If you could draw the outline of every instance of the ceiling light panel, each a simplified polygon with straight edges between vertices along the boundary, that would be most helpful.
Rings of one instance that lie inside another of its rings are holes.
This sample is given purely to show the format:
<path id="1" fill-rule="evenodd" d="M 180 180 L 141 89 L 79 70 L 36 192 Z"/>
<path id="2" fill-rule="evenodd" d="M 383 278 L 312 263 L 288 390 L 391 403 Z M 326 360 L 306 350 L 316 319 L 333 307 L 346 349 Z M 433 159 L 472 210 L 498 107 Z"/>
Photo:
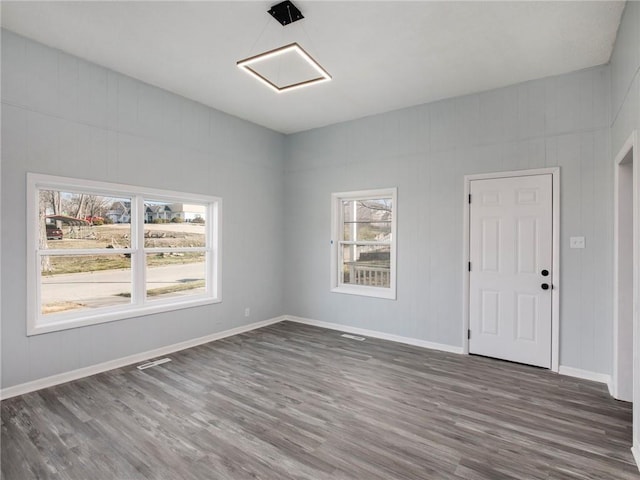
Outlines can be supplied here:
<path id="1" fill-rule="evenodd" d="M 283 92 L 331 80 L 329 73 L 303 49 L 296 42 L 236 62 L 238 66 L 272 89 L 277 92 Z"/>

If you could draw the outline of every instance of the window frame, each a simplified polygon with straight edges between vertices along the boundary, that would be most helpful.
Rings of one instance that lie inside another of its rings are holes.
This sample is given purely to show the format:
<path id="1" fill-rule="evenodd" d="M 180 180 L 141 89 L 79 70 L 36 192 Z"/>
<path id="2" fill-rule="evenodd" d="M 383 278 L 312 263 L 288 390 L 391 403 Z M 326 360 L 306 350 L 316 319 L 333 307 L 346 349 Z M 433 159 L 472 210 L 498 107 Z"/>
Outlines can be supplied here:
<path id="1" fill-rule="evenodd" d="M 27 336 L 86 326 L 221 302 L 221 251 L 222 199 L 218 197 L 121 184 L 31 173 L 27 174 Z M 130 245 L 126 248 L 104 249 L 41 249 L 39 243 L 40 216 L 39 207 L 39 193 L 43 189 L 96 195 L 121 196 L 131 199 L 131 222 Z M 99 255 L 130 254 L 131 264 L 131 302 L 125 305 L 108 306 L 95 309 L 62 312 L 45 315 L 41 314 L 41 292 L 42 280 L 40 260 L 42 256 L 61 256 L 79 254 L 95 254 Z M 206 243 L 204 247 L 144 247 L 145 201 L 188 202 L 205 205 L 206 221 L 204 226 Z M 204 293 L 195 295 L 148 299 L 146 295 L 146 281 L 147 273 L 146 258 L 149 253 L 168 252 L 205 252 L 205 268 L 206 288 Z"/>
<path id="2" fill-rule="evenodd" d="M 332 206 L 331 211 L 331 265 L 330 292 L 338 293 L 396 300 L 397 296 L 396 280 L 397 276 L 397 187 L 386 188 L 343 192 L 331 193 Z M 344 223 L 342 203 L 345 200 L 351 201 L 356 200 L 371 200 L 390 197 L 392 201 L 392 207 L 390 253 L 390 288 L 362 285 L 346 284 L 342 282 L 341 268 L 342 264 L 342 244 L 376 244 L 385 245 L 381 242 L 359 241 L 342 241 L 342 232 L 344 232 Z"/>

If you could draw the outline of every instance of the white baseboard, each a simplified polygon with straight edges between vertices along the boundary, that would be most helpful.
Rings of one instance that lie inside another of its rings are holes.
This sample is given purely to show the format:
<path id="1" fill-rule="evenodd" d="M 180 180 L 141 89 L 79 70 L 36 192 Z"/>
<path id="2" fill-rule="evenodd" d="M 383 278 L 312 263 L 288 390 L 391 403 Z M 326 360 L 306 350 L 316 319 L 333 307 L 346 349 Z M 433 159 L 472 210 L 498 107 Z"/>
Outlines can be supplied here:
<path id="1" fill-rule="evenodd" d="M 263 327 L 283 321 L 287 317 L 281 316 L 227 330 L 196 338 L 121 358 L 86 367 L 13 386 L 0 390 L 0 399 L 2 400 L 82 378 L 147 360 L 156 357 L 169 354 L 203 344 Z"/>
<path id="2" fill-rule="evenodd" d="M 608 387 L 610 395 L 613 389 L 612 380 L 611 375 L 595 372 L 560 365 L 558 373 L 560 374 L 573 377 L 603 383 L 605 383 Z"/>
<path id="3" fill-rule="evenodd" d="M 640 445 L 635 444 L 631 449 L 634 459 L 639 470 L 640 472 Z"/>
<path id="4" fill-rule="evenodd" d="M 419 347 L 459 354 L 463 354 L 463 348 L 449 345 L 443 344 L 407 337 L 400 336 L 372 330 L 365 329 L 327 322 L 310 319 L 288 315 L 285 315 L 285 319 L 290 321 L 308 325 L 355 334 L 363 336 L 387 340 Z"/>

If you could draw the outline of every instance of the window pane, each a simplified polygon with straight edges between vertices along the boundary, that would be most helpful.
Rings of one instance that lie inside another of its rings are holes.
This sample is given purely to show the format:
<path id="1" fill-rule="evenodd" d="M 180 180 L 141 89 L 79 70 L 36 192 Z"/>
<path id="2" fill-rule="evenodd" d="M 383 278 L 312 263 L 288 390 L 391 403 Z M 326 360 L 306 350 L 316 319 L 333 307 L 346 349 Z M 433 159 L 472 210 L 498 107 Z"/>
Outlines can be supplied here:
<path id="1" fill-rule="evenodd" d="M 390 246 L 386 245 L 379 246 L 343 245 L 342 281 L 344 284 L 361 285 L 383 287 L 390 288 Z"/>
<path id="2" fill-rule="evenodd" d="M 49 248 L 62 249 L 128 248 L 130 244 L 131 230 L 131 199 L 100 195 L 81 194 L 55 190 L 39 190 L 39 223 L 40 227 L 39 244 L 41 249 Z"/>
<path id="3" fill-rule="evenodd" d="M 124 255 L 82 255 L 68 256 L 41 256 L 41 269 L 42 273 L 41 290 L 41 311 L 43 315 L 68 311 L 92 309 L 130 303 L 131 299 L 131 260 Z"/>
<path id="4" fill-rule="evenodd" d="M 391 242 L 391 221 L 373 221 L 371 222 L 345 222 L 344 227 L 344 233 L 343 240 L 348 241 L 368 241 Z"/>
<path id="5" fill-rule="evenodd" d="M 392 216 L 392 198 L 380 198 L 382 199 L 364 200 L 342 200 L 344 230 L 343 228 L 343 240 L 352 241 L 390 241 Z"/>
<path id="6" fill-rule="evenodd" d="M 145 212 L 144 216 L 145 224 L 145 247 L 171 248 L 182 247 L 202 247 L 206 245 L 205 229 L 206 217 L 206 206 L 202 204 L 184 203 L 170 203 L 150 200 L 145 202 Z"/>
<path id="7" fill-rule="evenodd" d="M 205 280 L 206 274 L 206 253 L 158 253 L 147 255 L 147 299 L 154 299 L 205 294 L 206 290 Z"/>

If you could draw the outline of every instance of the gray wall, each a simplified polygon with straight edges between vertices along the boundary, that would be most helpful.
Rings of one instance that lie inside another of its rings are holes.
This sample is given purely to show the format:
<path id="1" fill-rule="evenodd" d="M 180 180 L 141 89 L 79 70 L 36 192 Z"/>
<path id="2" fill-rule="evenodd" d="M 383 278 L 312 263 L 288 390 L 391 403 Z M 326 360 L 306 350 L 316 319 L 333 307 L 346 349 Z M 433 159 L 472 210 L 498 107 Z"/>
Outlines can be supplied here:
<path id="1" fill-rule="evenodd" d="M 270 318 L 282 314 L 283 168 L 283 136 L 5 31 L 2 32 L 2 316 L 2 388 Z M 222 261 L 223 303 L 35 336 L 26 338 L 25 220 L 26 172 L 34 172 L 221 196 L 223 200 Z M 244 307 L 251 306 L 251 317 L 244 318 Z"/>
<path id="2" fill-rule="evenodd" d="M 611 119 L 611 154 L 613 160 L 634 129 L 638 129 L 640 125 L 640 79 L 639 75 L 640 65 L 640 2 L 627 2 L 620 25 L 610 64 L 611 72 Z"/>
<path id="3" fill-rule="evenodd" d="M 294 315 L 455 346 L 462 345 L 463 175 L 468 174 L 556 166 L 561 166 L 561 365 L 610 374 L 612 349 L 612 172 L 609 155 L 610 89 L 609 66 L 605 66 L 477 94 L 419 106 L 288 136 L 286 145 L 285 182 L 286 193 L 285 218 L 285 312 Z M 330 192 L 398 186 L 398 256 L 396 301 L 329 293 Z M 569 236 L 585 235 L 587 249 L 569 250 Z"/>

